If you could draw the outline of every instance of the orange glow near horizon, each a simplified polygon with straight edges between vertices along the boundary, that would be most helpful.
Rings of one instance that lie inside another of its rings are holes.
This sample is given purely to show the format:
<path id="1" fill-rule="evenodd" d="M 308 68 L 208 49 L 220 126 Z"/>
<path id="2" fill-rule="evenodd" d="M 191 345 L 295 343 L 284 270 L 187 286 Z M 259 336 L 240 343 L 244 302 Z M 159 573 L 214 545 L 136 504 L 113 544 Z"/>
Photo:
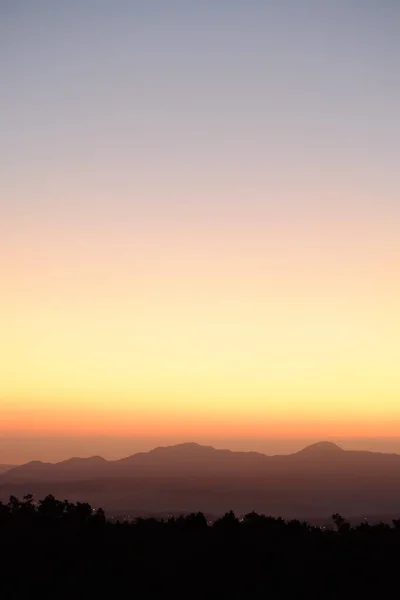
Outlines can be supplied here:
<path id="1" fill-rule="evenodd" d="M 14 239 L 13 261 L 4 262 L 3 279 L 9 294 L 2 298 L 0 410 L 1 432 L 16 431 L 58 432 L 156 435 L 176 435 L 192 438 L 200 435 L 285 437 L 343 435 L 392 435 L 400 429 L 398 359 L 400 355 L 399 284 L 394 275 L 400 252 L 400 246 L 387 227 L 385 241 L 375 239 L 372 252 L 368 226 L 354 247 L 354 231 L 348 226 L 341 231 L 341 244 L 337 244 L 338 227 L 302 228 L 301 236 L 290 228 L 266 235 L 256 228 L 244 233 L 238 223 L 213 235 L 208 229 L 152 230 L 148 222 L 144 232 L 131 237 L 108 236 L 105 224 L 86 238 L 78 231 L 57 241 L 54 231 L 42 230 L 42 245 L 33 246 L 25 229 L 23 240 Z"/>
<path id="2" fill-rule="evenodd" d="M 296 420 L 288 419 L 265 419 L 265 415 L 253 420 L 224 420 L 221 416 L 217 418 L 208 413 L 204 416 L 197 414 L 196 418 L 184 415 L 179 418 L 169 415 L 139 417 L 125 412 L 106 416 L 95 411 L 81 415 L 81 411 L 72 412 L 45 410 L 46 417 L 42 411 L 28 411 L 22 416 L 20 412 L 12 413 L 2 410 L 2 435 L 31 435 L 47 437 L 62 436 L 90 438 L 94 436 L 147 438 L 170 439 L 185 441 L 200 441 L 205 438 L 237 440 L 244 439 L 248 442 L 252 439 L 256 440 L 267 439 L 283 440 L 345 438 L 383 438 L 398 437 L 400 418 L 394 419 L 326 419 L 305 418 Z"/>
<path id="3" fill-rule="evenodd" d="M 376 2 L 364 10 L 361 4 L 326 2 L 307 11 L 295 1 L 289 11 L 283 2 L 238 2 L 227 11 L 217 2 L 186 2 L 181 9 L 153 8 L 146 2 L 94 3 L 95 9 L 55 1 L 39 11 L 32 3 L 9 2 L 0 23 L 2 90 L 0 101 L 0 279 L 0 465 L 4 460 L 2 440 L 34 436 L 45 445 L 58 436 L 78 436 L 84 446 L 91 436 L 198 440 L 314 439 L 400 435 L 400 211 L 399 160 L 400 153 L 398 61 L 400 46 L 394 3 L 382 11 Z M 38 449 L 9 456 L 48 455 Z M 62 443 L 47 454 L 60 456 Z"/>

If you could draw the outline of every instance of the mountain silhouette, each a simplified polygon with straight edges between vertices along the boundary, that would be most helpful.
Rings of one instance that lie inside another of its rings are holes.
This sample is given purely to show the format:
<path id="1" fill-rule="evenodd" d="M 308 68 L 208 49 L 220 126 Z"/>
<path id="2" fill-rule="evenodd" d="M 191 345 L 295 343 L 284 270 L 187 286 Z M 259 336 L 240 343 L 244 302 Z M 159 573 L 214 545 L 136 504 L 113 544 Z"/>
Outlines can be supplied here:
<path id="1" fill-rule="evenodd" d="M 0 464 L 0 474 L 4 473 L 5 472 L 10 470 L 10 469 L 15 467 L 15 465 Z"/>
<path id="2" fill-rule="evenodd" d="M 137 453 L 119 460 L 108 461 L 101 457 L 73 458 L 57 463 L 34 461 L 8 470 L 0 475 L 0 500 L 7 498 L 10 493 L 19 496 L 28 493 L 43 495 L 50 493 L 80 501 L 86 499 L 95 506 L 101 505 L 110 512 L 118 511 L 145 513 L 202 511 L 217 515 L 231 508 L 238 512 L 257 511 L 275 515 L 307 518 L 325 516 L 337 511 L 349 515 L 362 513 L 396 515 L 400 510 L 400 455 L 346 450 L 330 442 L 317 442 L 293 454 L 270 456 L 255 452 L 238 452 L 189 442 L 172 446 L 158 447 L 146 452 Z"/>
<path id="3" fill-rule="evenodd" d="M 334 454 L 336 457 L 338 453 L 344 452 L 344 450 L 336 444 L 331 442 L 323 441 L 322 442 L 318 442 L 308 446 L 298 452 L 297 451 L 297 455 L 302 454 L 300 455 L 318 456 L 318 457 L 322 456 L 330 455 Z"/>

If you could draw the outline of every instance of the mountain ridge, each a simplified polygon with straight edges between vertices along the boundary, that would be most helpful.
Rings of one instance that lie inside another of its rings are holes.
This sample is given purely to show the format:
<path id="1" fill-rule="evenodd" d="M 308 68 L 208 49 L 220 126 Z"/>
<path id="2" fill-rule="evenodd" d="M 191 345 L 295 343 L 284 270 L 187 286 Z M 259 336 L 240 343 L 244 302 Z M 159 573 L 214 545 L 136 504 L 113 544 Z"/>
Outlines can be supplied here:
<path id="1" fill-rule="evenodd" d="M 326 516 L 338 511 L 342 514 L 397 514 L 400 507 L 400 455 L 351 450 L 345 450 L 330 442 L 317 442 L 295 453 L 286 455 L 270 455 L 254 452 L 240 452 L 188 442 L 171 446 L 160 446 L 147 452 L 137 453 L 119 460 L 108 461 L 101 457 L 73 458 L 57 463 L 31 462 L 12 469 L 0 475 L 0 501 L 7 500 L 11 494 L 20 497 L 32 493 L 39 497 L 51 494 L 77 501 L 88 501 L 94 506 L 101 506 L 112 515 L 114 510 L 142 508 L 147 513 L 169 512 L 178 513 L 202 511 L 212 514 L 221 514 L 230 509 L 243 514 L 252 510 L 268 514 L 293 518 Z"/>
<path id="2" fill-rule="evenodd" d="M 391 453 L 373 452 L 361 450 L 345 450 L 335 443 L 327 441 L 321 441 L 309 445 L 296 452 L 283 455 L 276 454 L 270 455 L 264 453 L 252 451 L 239 451 L 205 445 L 194 442 L 185 442 L 173 445 L 161 446 L 156 447 L 146 452 L 139 452 L 116 460 L 108 460 L 98 455 L 86 457 L 73 457 L 57 462 L 47 462 L 35 460 L 20 465 L 9 466 L 4 472 L 0 471 L 0 482 L 5 477 L 33 475 L 46 472 L 53 473 L 57 470 L 63 471 L 77 469 L 81 470 L 88 469 L 96 470 L 128 467 L 141 465 L 146 466 L 164 463 L 171 461 L 195 465 L 204 460 L 211 459 L 210 466 L 217 461 L 222 462 L 243 461 L 264 462 L 283 461 L 288 462 L 292 460 L 309 459 L 327 461 L 356 457 L 368 456 L 373 457 L 396 457 L 400 460 L 400 455 Z"/>
<path id="3" fill-rule="evenodd" d="M 233 450 L 225 448 L 219 448 L 209 445 L 205 445 L 195 442 L 184 442 L 176 444 L 163 446 L 158 446 L 147 451 L 138 452 L 119 459 L 109 460 L 99 455 L 94 455 L 87 457 L 73 457 L 56 462 L 36 460 L 29 461 L 20 465 L 4 465 L 7 469 L 12 470 L 21 469 L 30 466 L 61 466 L 85 464 L 116 464 L 129 461 L 138 457 L 162 455 L 173 455 L 189 453 L 193 457 L 197 453 L 206 454 L 221 453 L 232 456 L 259 456 L 270 458 L 285 456 L 289 457 L 301 454 L 308 454 L 322 452 L 326 454 L 329 448 L 331 451 L 350 452 L 331 442 L 320 441 L 307 446 L 296 452 L 283 455 L 275 454 L 270 454 L 249 450 L 250 451 Z"/>
<path id="4" fill-rule="evenodd" d="M 17 465 L 4 464 L 0 464 L 0 475 L 17 466 Z"/>

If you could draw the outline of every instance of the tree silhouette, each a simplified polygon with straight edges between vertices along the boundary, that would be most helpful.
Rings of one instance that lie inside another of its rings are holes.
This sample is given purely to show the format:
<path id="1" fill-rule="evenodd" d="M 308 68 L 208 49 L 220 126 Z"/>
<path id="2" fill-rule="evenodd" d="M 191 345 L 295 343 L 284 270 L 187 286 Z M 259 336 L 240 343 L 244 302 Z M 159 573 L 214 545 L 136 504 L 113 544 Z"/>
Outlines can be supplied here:
<path id="1" fill-rule="evenodd" d="M 73 598 L 121 597 L 130 589 L 133 597 L 158 598 L 167 594 L 175 598 L 269 598 L 345 599 L 380 597 L 388 597 L 397 571 L 400 548 L 400 519 L 394 519 L 392 525 L 381 523 L 371 525 L 364 522 L 353 527 L 338 513 L 331 515 L 335 528 L 321 528 L 299 520 L 287 521 L 251 511 L 239 519 L 231 510 L 209 525 L 204 514 L 199 512 L 167 519 L 145 518 L 115 523 L 108 521 L 102 508 L 94 509 L 85 502 L 60 501 L 50 494 L 36 504 L 33 496 L 28 494 L 21 501 L 15 496 L 10 497 L 8 503 L 0 503 L 0 591 L 5 598 L 39 598 L 54 597 L 61 600 Z"/>
<path id="2" fill-rule="evenodd" d="M 341 533 L 348 531 L 350 528 L 350 524 L 338 513 L 336 513 L 332 515 L 332 519 L 335 525 L 338 532 L 343 532 Z"/>

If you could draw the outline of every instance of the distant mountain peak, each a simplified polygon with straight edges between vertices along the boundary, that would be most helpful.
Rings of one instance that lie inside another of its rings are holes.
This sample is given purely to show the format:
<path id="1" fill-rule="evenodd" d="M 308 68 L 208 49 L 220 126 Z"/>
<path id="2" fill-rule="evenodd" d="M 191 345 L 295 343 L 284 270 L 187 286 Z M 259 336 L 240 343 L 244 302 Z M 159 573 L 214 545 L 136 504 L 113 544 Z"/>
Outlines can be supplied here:
<path id="1" fill-rule="evenodd" d="M 316 455 L 320 455 L 335 454 L 340 453 L 344 451 L 341 447 L 336 444 L 332 442 L 326 441 L 322 441 L 310 445 L 301 450 L 298 454 Z"/>
<path id="2" fill-rule="evenodd" d="M 91 456 L 86 458 L 78 457 L 73 457 L 69 459 L 65 460 L 57 464 L 69 464 L 90 463 L 101 463 L 108 462 L 103 457 L 99 456 L 95 455 L 97 456 Z"/>
<path id="3" fill-rule="evenodd" d="M 166 446 L 161 446 L 156 448 L 151 451 L 152 453 L 157 452 L 157 453 L 162 452 L 180 452 L 184 453 L 189 452 L 202 452 L 207 451 L 205 452 L 215 451 L 215 448 L 211 446 L 207 446 L 194 442 L 185 442 L 174 445 Z"/>

